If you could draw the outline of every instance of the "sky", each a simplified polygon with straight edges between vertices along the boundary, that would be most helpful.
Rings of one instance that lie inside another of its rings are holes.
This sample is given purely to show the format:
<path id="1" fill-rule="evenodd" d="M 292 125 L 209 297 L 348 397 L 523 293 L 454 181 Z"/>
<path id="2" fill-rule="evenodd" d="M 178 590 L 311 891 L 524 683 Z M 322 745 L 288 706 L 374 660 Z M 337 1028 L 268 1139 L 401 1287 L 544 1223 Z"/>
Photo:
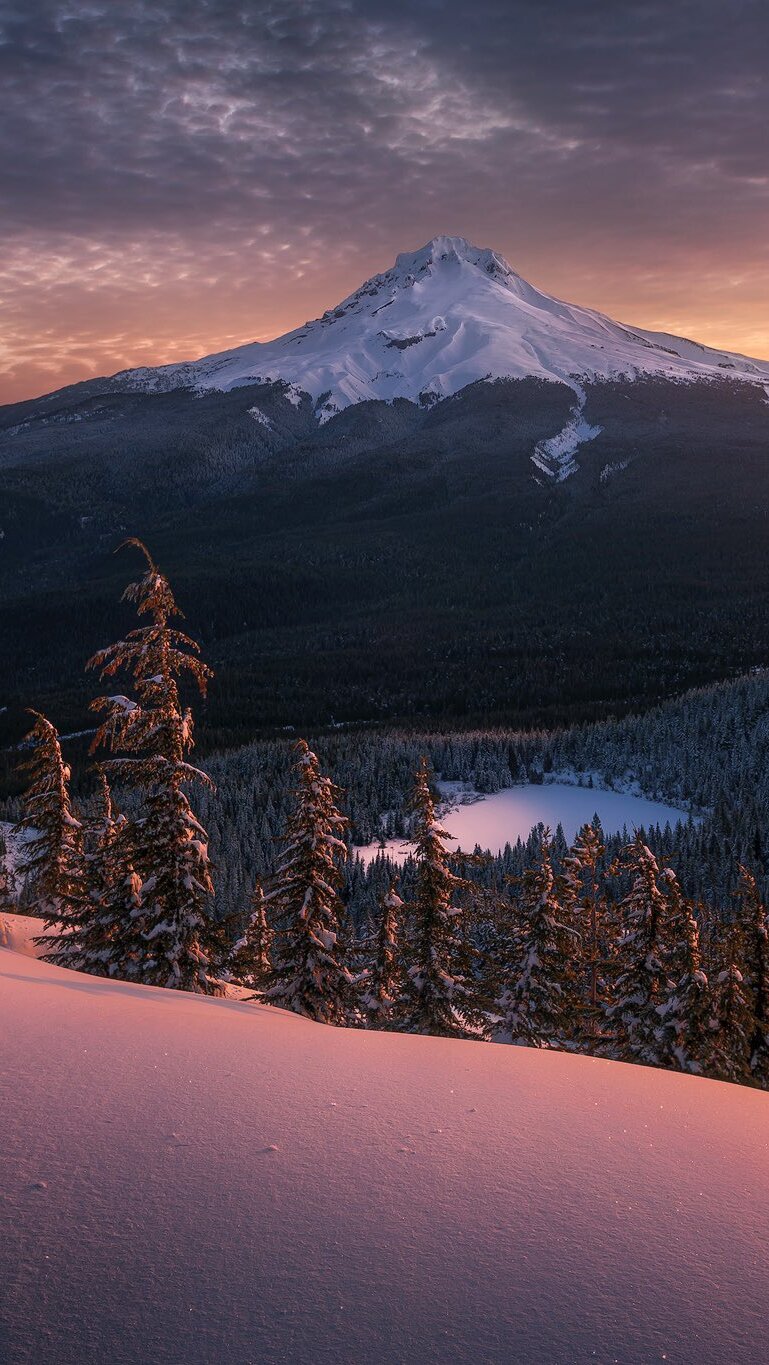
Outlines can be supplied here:
<path id="1" fill-rule="evenodd" d="M 503 253 L 518 272 L 546 291 L 645 328 L 669 331 L 750 355 L 769 357 L 769 2 L 763 0 L 476 0 L 132 0 L 0 0 L 0 403 L 129 366 L 170 362 L 278 335 L 331 307 L 369 276 L 439 233 L 458 234 Z"/>

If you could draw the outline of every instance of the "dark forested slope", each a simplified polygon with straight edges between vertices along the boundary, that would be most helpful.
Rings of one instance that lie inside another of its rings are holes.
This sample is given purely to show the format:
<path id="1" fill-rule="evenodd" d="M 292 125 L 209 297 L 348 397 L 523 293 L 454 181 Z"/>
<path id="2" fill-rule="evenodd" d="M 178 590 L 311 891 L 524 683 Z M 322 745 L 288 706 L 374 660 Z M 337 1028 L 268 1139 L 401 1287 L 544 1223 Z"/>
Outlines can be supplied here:
<path id="1" fill-rule="evenodd" d="M 298 402 L 281 383 L 216 392 L 125 393 L 100 380 L 0 412 L 0 708 L 1 742 L 20 734 L 20 705 L 44 704 L 65 730 L 82 728 L 89 689 L 81 669 L 88 654 L 112 635 L 125 568 L 112 555 L 125 534 L 141 534 L 174 580 L 192 632 L 202 640 L 217 674 L 200 735 L 206 744 L 238 742 L 262 725 L 318 725 L 334 719 L 547 722 L 608 714 L 764 661 L 769 653 L 767 510 L 769 503 L 769 404 L 761 387 L 731 382 L 677 383 L 651 378 L 589 385 L 584 417 L 602 432 L 577 451 L 577 471 L 562 483 L 548 479 L 531 460 L 537 444 L 563 429 L 575 398 L 568 386 L 533 379 L 476 384 L 429 408 L 404 401 L 359 403 L 319 426 L 309 399 Z"/>

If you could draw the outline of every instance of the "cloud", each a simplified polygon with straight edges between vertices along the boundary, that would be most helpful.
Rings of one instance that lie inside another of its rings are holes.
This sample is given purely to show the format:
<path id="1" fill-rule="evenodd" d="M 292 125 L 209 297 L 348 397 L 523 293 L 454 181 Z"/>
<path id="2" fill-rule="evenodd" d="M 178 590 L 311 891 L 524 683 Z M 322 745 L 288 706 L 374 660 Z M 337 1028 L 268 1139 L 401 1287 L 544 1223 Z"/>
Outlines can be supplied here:
<path id="1" fill-rule="evenodd" d="M 758 308 L 765 306 L 768 102 L 764 66 L 769 16 L 764 0 L 615 0 L 478 0 L 471 9 L 455 0 L 291 0 L 6 0 L 0 12 L 0 287 L 13 393 L 40 383 L 41 346 L 57 375 L 103 367 L 170 350 L 270 334 L 331 303 L 396 254 L 440 230 L 462 231 L 504 251 L 545 285 L 603 307 L 619 288 L 619 312 L 652 326 L 639 280 L 667 277 L 672 298 L 683 283 L 697 321 L 696 277 L 738 276 L 727 315 L 740 332 L 752 280 Z M 659 290 L 649 283 L 647 299 L 656 315 Z M 53 316 L 67 306 L 66 327 Z"/>

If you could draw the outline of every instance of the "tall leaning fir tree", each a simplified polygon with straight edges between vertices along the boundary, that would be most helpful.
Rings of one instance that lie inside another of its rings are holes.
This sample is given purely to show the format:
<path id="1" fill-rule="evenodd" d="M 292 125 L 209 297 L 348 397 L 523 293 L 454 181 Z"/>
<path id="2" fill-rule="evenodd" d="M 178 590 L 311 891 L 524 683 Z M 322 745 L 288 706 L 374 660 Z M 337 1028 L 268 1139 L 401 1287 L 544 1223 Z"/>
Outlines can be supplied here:
<path id="1" fill-rule="evenodd" d="M 131 964 L 129 976 L 146 984 L 212 994 L 221 989 L 210 977 L 209 968 L 217 943 L 206 909 L 213 891 L 205 832 L 191 808 L 184 788 L 213 785 L 205 774 L 188 763 L 186 756 L 193 746 L 193 716 L 180 700 L 180 681 L 188 679 L 204 697 L 212 671 L 199 657 L 198 644 L 171 623 L 182 616 L 168 581 L 142 542 L 132 538 L 124 543 L 139 550 L 147 563 L 143 575 L 124 590 L 123 599 L 135 604 L 138 616 L 147 620 L 121 640 L 96 654 L 89 663 L 105 679 L 121 673 L 131 676 L 133 696 L 106 695 L 94 700 L 91 708 L 104 714 L 91 750 L 104 746 L 117 755 L 102 764 L 112 781 L 137 793 L 142 811 L 133 824 L 133 860 L 141 881 L 141 913 L 137 913 L 135 886 L 131 886 L 119 949 L 122 960 Z"/>

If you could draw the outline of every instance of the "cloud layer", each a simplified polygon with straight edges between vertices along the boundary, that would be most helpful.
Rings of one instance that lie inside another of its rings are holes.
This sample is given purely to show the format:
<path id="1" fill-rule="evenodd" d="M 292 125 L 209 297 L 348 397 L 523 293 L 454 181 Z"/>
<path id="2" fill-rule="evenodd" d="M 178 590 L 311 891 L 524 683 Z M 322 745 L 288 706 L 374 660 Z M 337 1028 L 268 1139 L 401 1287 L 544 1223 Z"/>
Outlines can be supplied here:
<path id="1" fill-rule="evenodd" d="M 758 0 L 513 0 L 360 2 L 353 0 L 7 0 L 0 8 L 0 314 L 0 397 L 9 400 L 127 364 L 167 361 L 278 333 L 329 306 L 395 255 L 441 231 L 458 232 L 504 252 L 519 271 L 550 290 L 648 327 L 663 327 L 754 354 L 769 354 L 769 251 L 765 226 L 769 204 L 768 91 L 769 6 Z"/>

